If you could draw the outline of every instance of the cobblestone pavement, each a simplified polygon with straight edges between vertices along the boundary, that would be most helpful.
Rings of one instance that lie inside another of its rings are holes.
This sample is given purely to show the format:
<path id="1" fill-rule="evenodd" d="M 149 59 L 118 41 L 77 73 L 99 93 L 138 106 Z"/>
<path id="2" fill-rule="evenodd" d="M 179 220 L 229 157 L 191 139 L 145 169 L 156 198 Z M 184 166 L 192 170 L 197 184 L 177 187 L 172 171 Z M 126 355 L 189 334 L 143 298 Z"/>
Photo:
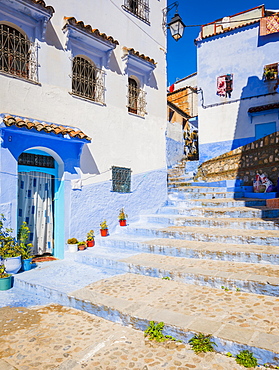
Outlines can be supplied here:
<path id="1" fill-rule="evenodd" d="M 159 369 L 174 370 L 187 370 L 191 369 L 202 370 L 240 370 L 244 368 L 236 363 L 234 359 L 217 353 L 209 353 L 197 355 L 186 344 L 171 342 L 161 343 L 151 342 L 144 338 L 143 332 L 111 322 L 84 312 L 54 304 L 44 306 L 38 306 L 30 308 L 14 307 L 6 307 L 0 308 L 0 370 L 29 370 L 33 369 L 40 370 L 52 369 L 65 370 L 78 369 L 99 370 L 155 370 Z M 262 366 L 257 369 L 267 369 Z"/>

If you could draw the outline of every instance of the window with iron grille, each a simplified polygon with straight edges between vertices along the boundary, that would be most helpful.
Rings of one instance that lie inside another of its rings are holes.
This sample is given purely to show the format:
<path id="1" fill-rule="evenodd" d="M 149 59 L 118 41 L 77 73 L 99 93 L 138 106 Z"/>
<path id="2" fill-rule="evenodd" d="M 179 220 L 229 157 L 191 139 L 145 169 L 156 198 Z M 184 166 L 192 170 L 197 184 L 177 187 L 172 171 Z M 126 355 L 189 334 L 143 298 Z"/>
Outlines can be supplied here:
<path id="1" fill-rule="evenodd" d="M 36 82 L 37 82 L 37 49 L 34 43 L 30 42 L 26 36 L 16 29 L 10 26 L 4 24 L 0 24 L 0 72 L 3 72 Z"/>
<path id="2" fill-rule="evenodd" d="M 123 7 L 127 10 L 136 15 L 136 16 L 144 21 L 149 23 L 149 14 L 150 10 L 149 5 L 149 0 L 124 0 L 124 4 Z"/>
<path id="3" fill-rule="evenodd" d="M 114 166 L 112 168 L 112 191 L 115 192 L 126 193 L 130 192 L 131 182 L 131 169 L 122 167 L 118 167 Z"/>
<path id="4" fill-rule="evenodd" d="M 128 82 L 128 103 L 127 108 L 128 106 L 128 112 L 143 116 L 146 114 L 146 95 L 145 91 L 144 91 L 138 87 L 138 84 L 135 79 L 129 77 Z"/>
<path id="5" fill-rule="evenodd" d="M 90 61 L 82 57 L 76 57 L 73 59 L 72 76 L 72 94 L 95 101 L 104 104 L 104 71 L 98 68 Z"/>
<path id="6" fill-rule="evenodd" d="M 54 158 L 50 156 L 41 155 L 29 153 L 23 153 L 19 156 L 18 160 L 18 164 L 21 165 L 34 166 L 38 167 L 53 168 L 55 167 L 54 160 Z"/>

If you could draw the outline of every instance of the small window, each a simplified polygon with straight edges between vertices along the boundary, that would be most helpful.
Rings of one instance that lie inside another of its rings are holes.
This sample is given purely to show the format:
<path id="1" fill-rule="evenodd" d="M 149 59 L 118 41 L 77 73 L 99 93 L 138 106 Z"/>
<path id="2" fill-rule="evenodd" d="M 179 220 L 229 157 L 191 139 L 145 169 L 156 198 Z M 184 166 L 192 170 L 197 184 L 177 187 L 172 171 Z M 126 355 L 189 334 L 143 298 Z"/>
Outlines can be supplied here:
<path id="1" fill-rule="evenodd" d="M 123 7 L 135 15 L 139 18 L 148 23 L 149 23 L 149 14 L 150 10 L 149 5 L 149 0 L 124 0 L 124 5 Z"/>
<path id="2" fill-rule="evenodd" d="M 53 168 L 55 167 L 54 162 L 54 158 L 50 156 L 41 155 L 29 153 L 23 153 L 19 156 L 18 160 L 18 164 L 21 165 L 32 166 L 49 168 Z"/>
<path id="3" fill-rule="evenodd" d="M 128 193 L 130 192 L 131 180 L 131 169 L 122 167 L 118 167 L 114 166 L 112 168 L 112 192 Z"/>
<path id="4" fill-rule="evenodd" d="M 264 73 L 263 75 L 264 81 L 277 80 L 278 78 L 278 63 L 273 63 L 275 64 L 266 65 L 264 68 Z"/>
<path id="5" fill-rule="evenodd" d="M 16 29 L 10 26 L 4 24 L 0 24 L 0 71 L 26 79 L 36 81 L 37 79 L 37 66 L 36 49 L 33 43 L 30 42 L 26 36 Z"/>
<path id="6" fill-rule="evenodd" d="M 217 95 L 230 98 L 233 90 L 233 75 L 231 74 L 226 74 L 228 75 L 219 76 L 217 79 Z"/>
<path id="7" fill-rule="evenodd" d="M 142 116 L 146 113 L 146 105 L 145 92 L 141 89 L 138 86 L 138 85 L 137 81 L 133 78 L 129 78 L 128 81 L 128 112 L 136 114 Z"/>
<path id="8" fill-rule="evenodd" d="M 72 74 L 72 94 L 85 98 L 90 99 L 97 102 L 104 103 L 104 72 L 96 67 L 93 62 L 86 59 L 82 57 L 75 57 L 73 61 Z"/>

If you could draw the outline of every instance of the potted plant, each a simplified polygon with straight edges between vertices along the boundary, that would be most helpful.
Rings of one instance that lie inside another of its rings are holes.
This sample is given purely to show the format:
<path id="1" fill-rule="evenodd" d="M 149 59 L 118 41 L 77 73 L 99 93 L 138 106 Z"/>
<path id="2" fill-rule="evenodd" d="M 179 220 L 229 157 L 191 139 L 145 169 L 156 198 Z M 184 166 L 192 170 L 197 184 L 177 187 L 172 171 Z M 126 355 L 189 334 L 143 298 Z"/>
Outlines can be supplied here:
<path id="1" fill-rule="evenodd" d="M 22 261 L 22 265 L 21 270 L 23 271 L 27 271 L 31 269 L 32 258 L 34 257 L 32 254 L 32 250 L 33 246 L 31 242 L 27 244 L 27 241 L 29 237 L 30 232 L 29 227 L 28 227 L 26 222 L 22 222 L 24 223 L 20 226 L 18 233 L 18 239 L 21 255 Z"/>
<path id="2" fill-rule="evenodd" d="M 78 250 L 85 250 L 86 248 L 86 241 L 79 241 L 78 244 Z"/>
<path id="3" fill-rule="evenodd" d="M 71 238 L 67 240 L 68 248 L 69 252 L 71 252 L 72 253 L 77 251 L 77 246 L 78 240 L 75 238 Z"/>
<path id="4" fill-rule="evenodd" d="M 93 247 L 95 244 L 94 236 L 94 232 L 95 231 L 91 230 L 87 233 L 87 238 L 86 243 L 87 241 L 87 247 Z"/>
<path id="5" fill-rule="evenodd" d="M 101 236 L 106 237 L 104 236 L 108 236 L 108 227 L 105 219 L 104 221 L 100 223 L 100 232 Z"/>
<path id="6" fill-rule="evenodd" d="M 118 217 L 120 226 L 126 226 L 126 220 L 128 217 L 129 216 L 125 213 L 124 208 L 121 208 L 120 212 L 119 210 L 119 215 Z"/>
<path id="7" fill-rule="evenodd" d="M 2 263 L 0 266 L 0 289 L 1 291 L 10 289 L 12 284 L 12 275 L 7 273 L 6 274 L 5 267 Z"/>
<path id="8" fill-rule="evenodd" d="M 4 228 L 4 221 L 7 221 L 2 213 L 0 216 L 0 256 L 3 261 L 4 265 L 5 265 L 6 273 L 10 274 L 14 274 L 18 272 L 21 267 L 21 255 L 19 246 L 16 244 L 16 240 L 12 235 L 13 229 L 8 228 Z"/>

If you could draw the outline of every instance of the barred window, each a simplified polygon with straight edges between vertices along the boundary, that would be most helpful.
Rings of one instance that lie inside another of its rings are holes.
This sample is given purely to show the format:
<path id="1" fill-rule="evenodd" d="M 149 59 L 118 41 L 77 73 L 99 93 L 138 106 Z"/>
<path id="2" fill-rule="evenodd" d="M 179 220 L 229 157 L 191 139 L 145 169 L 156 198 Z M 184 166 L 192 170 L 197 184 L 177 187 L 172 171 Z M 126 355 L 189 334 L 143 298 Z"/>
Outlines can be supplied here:
<path id="1" fill-rule="evenodd" d="M 112 169 L 112 191 L 115 192 L 126 193 L 130 192 L 131 182 L 131 169 L 129 168 L 119 167 L 113 166 Z"/>
<path id="2" fill-rule="evenodd" d="M 18 160 L 18 164 L 20 165 L 33 166 L 40 167 L 53 168 L 55 167 L 54 162 L 54 158 L 50 156 L 41 155 L 29 153 L 23 153 L 19 156 Z"/>
<path id="3" fill-rule="evenodd" d="M 275 64 L 265 65 L 264 68 L 264 73 L 263 78 L 264 76 L 264 81 L 277 80 L 278 78 L 278 63 L 273 63 Z"/>
<path id="4" fill-rule="evenodd" d="M 128 103 L 127 108 L 128 106 L 128 112 L 140 115 L 140 116 L 144 116 L 146 112 L 146 101 L 145 97 L 146 93 L 138 87 L 138 83 L 135 79 L 130 77 L 128 80 Z"/>
<path id="5" fill-rule="evenodd" d="M 82 57 L 75 57 L 73 61 L 72 74 L 72 94 L 89 99 L 100 103 L 104 103 L 104 72 L 96 67 L 94 63 Z"/>
<path id="6" fill-rule="evenodd" d="M 4 24 L 0 24 L 0 71 L 26 79 L 34 81 L 37 81 L 37 56 L 35 44 L 30 42 L 26 36 L 16 29 L 10 26 Z"/>
<path id="7" fill-rule="evenodd" d="M 134 14 L 139 18 L 149 23 L 149 14 L 150 10 L 149 5 L 149 0 L 124 0 L 124 5 L 123 7 Z"/>

